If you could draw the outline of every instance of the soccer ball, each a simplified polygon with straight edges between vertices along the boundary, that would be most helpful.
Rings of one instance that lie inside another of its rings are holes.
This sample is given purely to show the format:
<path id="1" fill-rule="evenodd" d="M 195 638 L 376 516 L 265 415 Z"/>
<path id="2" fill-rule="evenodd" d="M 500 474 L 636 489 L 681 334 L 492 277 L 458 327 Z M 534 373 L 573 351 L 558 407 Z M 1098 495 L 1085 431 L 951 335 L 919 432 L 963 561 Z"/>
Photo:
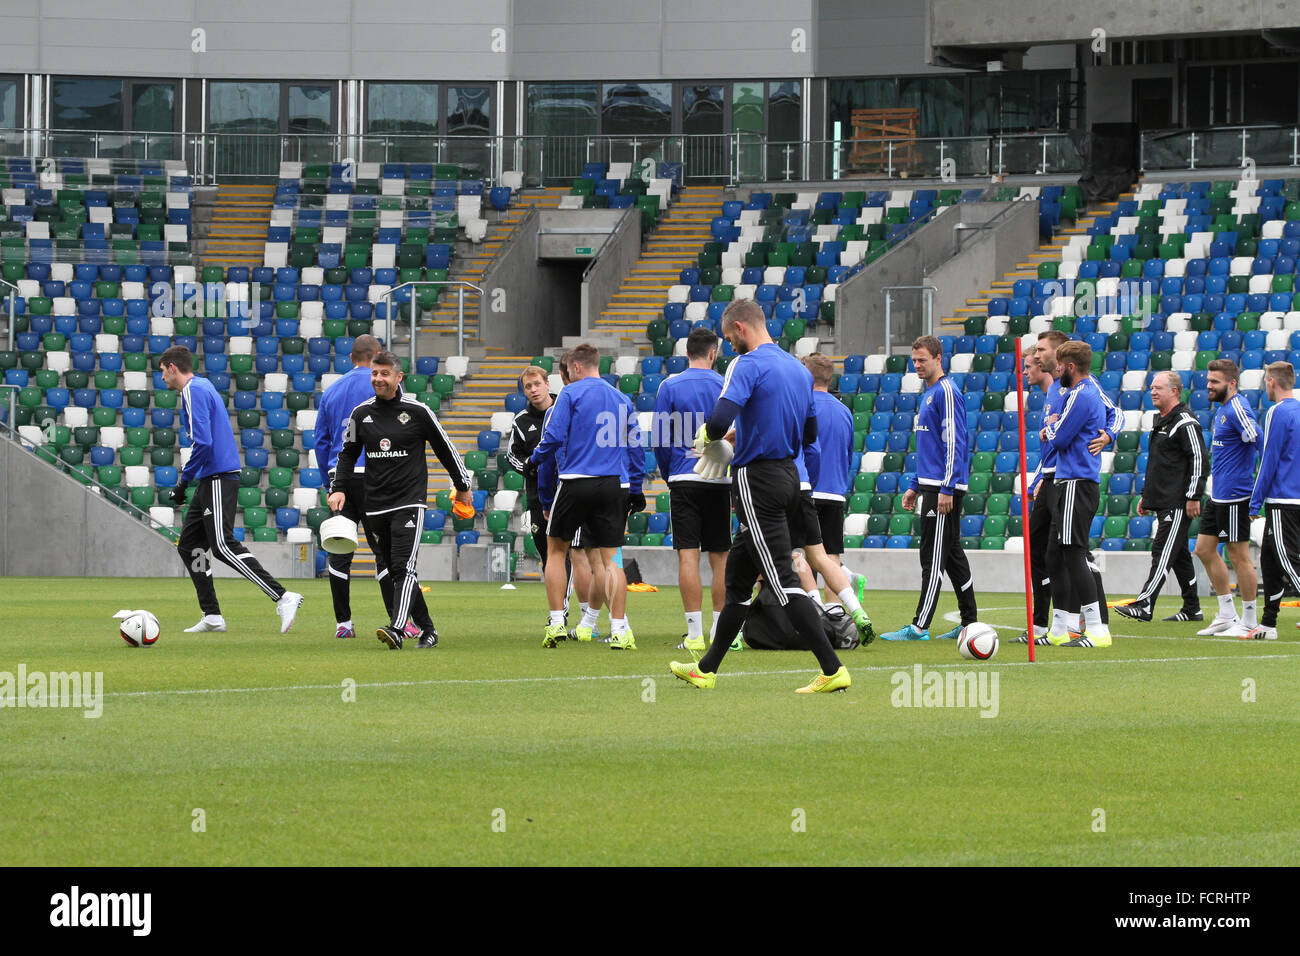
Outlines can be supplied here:
<path id="1" fill-rule="evenodd" d="M 157 641 L 160 633 L 160 628 L 157 618 L 150 612 L 143 610 L 120 612 L 116 616 L 121 618 L 119 634 L 131 647 L 151 646 Z"/>
<path id="2" fill-rule="evenodd" d="M 958 649 L 962 657 L 973 660 L 987 660 L 992 658 L 998 650 L 999 642 L 996 630 L 987 624 L 976 622 L 963 629 L 958 641 Z"/>

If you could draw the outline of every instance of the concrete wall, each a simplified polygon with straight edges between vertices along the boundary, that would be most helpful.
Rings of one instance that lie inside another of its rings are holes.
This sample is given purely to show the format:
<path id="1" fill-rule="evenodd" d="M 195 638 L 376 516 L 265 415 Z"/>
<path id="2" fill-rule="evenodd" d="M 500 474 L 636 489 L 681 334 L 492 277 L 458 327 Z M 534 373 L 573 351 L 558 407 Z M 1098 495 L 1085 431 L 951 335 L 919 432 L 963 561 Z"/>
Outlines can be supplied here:
<path id="1" fill-rule="evenodd" d="M 936 322 L 950 316 L 981 288 L 985 288 L 992 279 L 1010 271 L 1039 245 L 1037 202 L 1011 203 L 964 203 L 959 205 L 962 222 L 968 224 L 985 223 L 1002 213 L 996 225 L 987 230 L 957 233 L 961 252 L 932 267 L 927 281 L 938 287 L 935 305 Z"/>
<path id="2" fill-rule="evenodd" d="M 1029 202 L 1008 211 L 1009 203 L 962 203 L 943 209 L 928 223 L 840 287 L 836 296 L 836 348 L 839 353 L 860 354 L 876 353 L 886 349 L 884 289 L 891 286 L 936 285 L 934 312 L 935 327 L 994 277 L 1010 268 L 1037 244 L 1037 205 Z M 894 349 L 903 348 L 927 330 L 923 319 L 924 295 L 917 290 L 892 293 L 890 338 Z M 961 222 L 985 222 L 1007 209 L 997 226 L 980 239 L 965 238 L 960 255 L 953 256 L 954 226 Z"/>
<path id="3" fill-rule="evenodd" d="M 933 72 L 925 63 L 924 6 L 879 0 L 719 0 L 705 5 L 688 0 L 482 0 L 471 5 L 444 0 L 97 0 L 5 0 L 0 60 L 12 72 L 228 78 L 345 79 L 455 78 L 464 80 L 681 79 L 870 75 Z M 193 52 L 195 29 L 205 30 L 206 52 Z"/>
<path id="4" fill-rule="evenodd" d="M 539 353 L 567 335 L 578 332 L 578 284 L 569 269 L 544 267 L 537 262 L 537 235 L 542 216 L 535 211 L 529 213 L 499 257 L 491 263 L 482 280 L 484 290 L 479 323 L 479 335 L 485 345 L 505 347 L 511 354 Z"/>
<path id="5" fill-rule="evenodd" d="M 580 305 L 581 333 L 585 335 L 606 307 L 624 279 L 628 275 L 640 256 L 642 246 L 640 211 L 633 209 L 620 210 L 623 215 L 603 246 L 597 248 L 597 260 L 590 265 L 582 283 Z"/>
<path id="6" fill-rule="evenodd" d="M 1105 30 L 1109 38 L 1117 40 L 1178 34 L 1185 36 L 1252 33 L 1261 30 L 1300 27 L 1300 8 L 1293 4 L 1271 2 L 1243 3 L 1232 0 L 1142 0 L 1120 4 L 1107 0 L 999 0 L 995 3 L 966 0 L 928 0 L 930 45 L 965 47 L 1052 43 L 1067 40 L 1091 43 L 1095 27 Z"/>
<path id="7" fill-rule="evenodd" d="M 11 576 L 115 576 L 172 577 L 184 573 L 184 567 L 168 539 L 8 439 L 0 437 L 0 574 Z"/>

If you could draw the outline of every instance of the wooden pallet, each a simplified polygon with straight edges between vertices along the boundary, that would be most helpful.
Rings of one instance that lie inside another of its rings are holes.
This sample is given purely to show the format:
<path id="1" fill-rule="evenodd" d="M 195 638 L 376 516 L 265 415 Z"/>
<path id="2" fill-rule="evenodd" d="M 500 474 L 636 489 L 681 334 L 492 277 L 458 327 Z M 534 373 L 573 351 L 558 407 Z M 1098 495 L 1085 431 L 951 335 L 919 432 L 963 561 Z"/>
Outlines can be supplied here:
<path id="1" fill-rule="evenodd" d="M 886 109 L 856 109 L 851 112 L 852 136 L 848 158 L 848 172 L 884 172 L 892 167 L 895 174 L 901 169 L 909 169 L 920 162 L 919 151 L 914 142 L 919 124 L 919 108 L 890 108 Z M 891 158 L 888 140 L 894 140 Z"/>

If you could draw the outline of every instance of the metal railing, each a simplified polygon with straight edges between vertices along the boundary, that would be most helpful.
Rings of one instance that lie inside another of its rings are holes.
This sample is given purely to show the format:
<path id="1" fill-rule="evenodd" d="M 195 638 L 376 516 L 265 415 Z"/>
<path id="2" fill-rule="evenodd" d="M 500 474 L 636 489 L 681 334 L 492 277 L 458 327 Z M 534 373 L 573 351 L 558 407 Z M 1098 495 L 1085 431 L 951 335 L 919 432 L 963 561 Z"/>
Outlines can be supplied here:
<path id="1" fill-rule="evenodd" d="M 1155 131 L 1143 132 L 1140 141 L 1140 165 L 1142 170 L 1194 170 L 1200 168 L 1235 168 L 1273 166 L 1300 166 L 1300 126 L 1242 126 Z"/>
<path id="2" fill-rule="evenodd" d="M 892 301 L 896 292 L 917 291 L 922 292 L 925 335 L 934 335 L 934 298 L 939 290 L 936 286 L 925 284 L 917 285 L 906 285 L 886 286 L 882 290 L 884 301 L 884 334 L 886 355 L 892 354 Z"/>
<path id="3" fill-rule="evenodd" d="M 10 290 L 7 300 L 8 326 L 7 341 L 7 350 L 12 354 L 15 350 L 16 316 L 16 300 L 22 291 L 14 284 L 0 277 L 0 285 Z M 17 389 L 10 391 L 8 423 L 13 424 L 15 420 Z"/>
<path id="4" fill-rule="evenodd" d="M 387 290 L 379 296 L 385 303 L 387 327 L 387 346 L 391 349 L 394 342 L 393 336 L 396 328 L 397 314 L 401 309 L 395 309 L 393 297 L 403 289 L 431 286 L 441 289 L 448 286 L 457 286 L 458 313 L 457 336 L 458 349 L 457 355 L 465 355 L 464 298 L 466 288 L 471 289 L 479 294 L 479 306 L 481 311 L 484 289 L 465 280 L 449 279 L 447 280 L 415 280 L 402 283 Z M 418 295 L 409 295 L 406 300 L 410 305 L 410 326 L 409 359 L 411 368 L 415 368 L 416 356 L 416 338 L 419 308 Z"/>
<path id="5" fill-rule="evenodd" d="M 410 134 L 291 134 L 227 132 L 187 133 L 15 129 L 0 131 L 0 155 L 14 155 L 184 161 L 196 184 L 242 179 L 274 180 L 282 163 L 423 162 L 459 164 L 468 176 L 498 183 L 504 170 L 518 170 L 530 186 L 566 185 L 581 174 L 586 163 L 630 163 L 635 176 L 658 172 L 658 163 L 680 164 L 685 179 L 726 184 L 860 178 L 927 178 L 948 179 L 1007 174 L 1053 174 L 1079 171 L 1083 166 L 1068 132 L 966 137 L 897 137 L 779 141 L 746 130 L 712 134 L 591 135 L 445 136 Z"/>

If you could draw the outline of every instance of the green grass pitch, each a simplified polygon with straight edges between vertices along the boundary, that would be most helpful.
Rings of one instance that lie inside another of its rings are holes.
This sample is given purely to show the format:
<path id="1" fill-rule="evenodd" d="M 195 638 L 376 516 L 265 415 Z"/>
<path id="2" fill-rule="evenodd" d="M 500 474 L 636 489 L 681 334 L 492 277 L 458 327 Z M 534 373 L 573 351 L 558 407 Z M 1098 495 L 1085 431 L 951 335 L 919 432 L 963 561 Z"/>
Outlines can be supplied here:
<path id="1" fill-rule="evenodd" d="M 76 709 L 0 708 L 0 865 L 885 864 L 1297 865 L 1300 861 L 1300 826 L 1293 811 L 1295 768 L 1300 761 L 1300 645 L 1296 610 L 1285 610 L 1276 643 L 1195 637 L 1196 625 L 1112 621 L 1116 646 L 1100 650 L 1041 648 L 1037 665 L 1010 639 L 1023 627 L 1024 611 L 1010 595 L 983 595 L 981 620 L 1006 628 L 998 656 L 983 665 L 961 659 L 952 643 L 876 644 L 844 654 L 854 685 L 845 695 L 792 694 L 816 673 L 810 654 L 745 652 L 728 655 L 715 691 L 697 691 L 667 674 L 684 626 L 676 589 L 628 596 L 638 651 L 614 653 L 601 643 L 541 648 L 544 597 L 540 585 L 434 584 L 428 598 L 443 641 L 433 652 L 387 651 L 372 635 L 382 613 L 373 581 L 354 583 L 354 612 L 362 638 L 336 641 L 327 581 L 300 582 L 307 601 L 292 632 L 281 638 L 272 604 L 242 580 L 218 582 L 229 634 L 182 634 L 200 616 L 189 580 L 0 579 L 0 672 L 102 671 L 102 717 L 89 719 Z M 997 673 L 997 715 L 982 718 L 978 707 L 894 707 L 914 664 L 929 670 Z M 132 650 L 117 635 L 113 611 L 141 606 L 159 615 L 164 631 L 156 647 Z M 915 594 L 870 593 L 868 609 L 882 630 L 907 622 Z M 948 593 L 939 614 L 956 607 Z"/>

